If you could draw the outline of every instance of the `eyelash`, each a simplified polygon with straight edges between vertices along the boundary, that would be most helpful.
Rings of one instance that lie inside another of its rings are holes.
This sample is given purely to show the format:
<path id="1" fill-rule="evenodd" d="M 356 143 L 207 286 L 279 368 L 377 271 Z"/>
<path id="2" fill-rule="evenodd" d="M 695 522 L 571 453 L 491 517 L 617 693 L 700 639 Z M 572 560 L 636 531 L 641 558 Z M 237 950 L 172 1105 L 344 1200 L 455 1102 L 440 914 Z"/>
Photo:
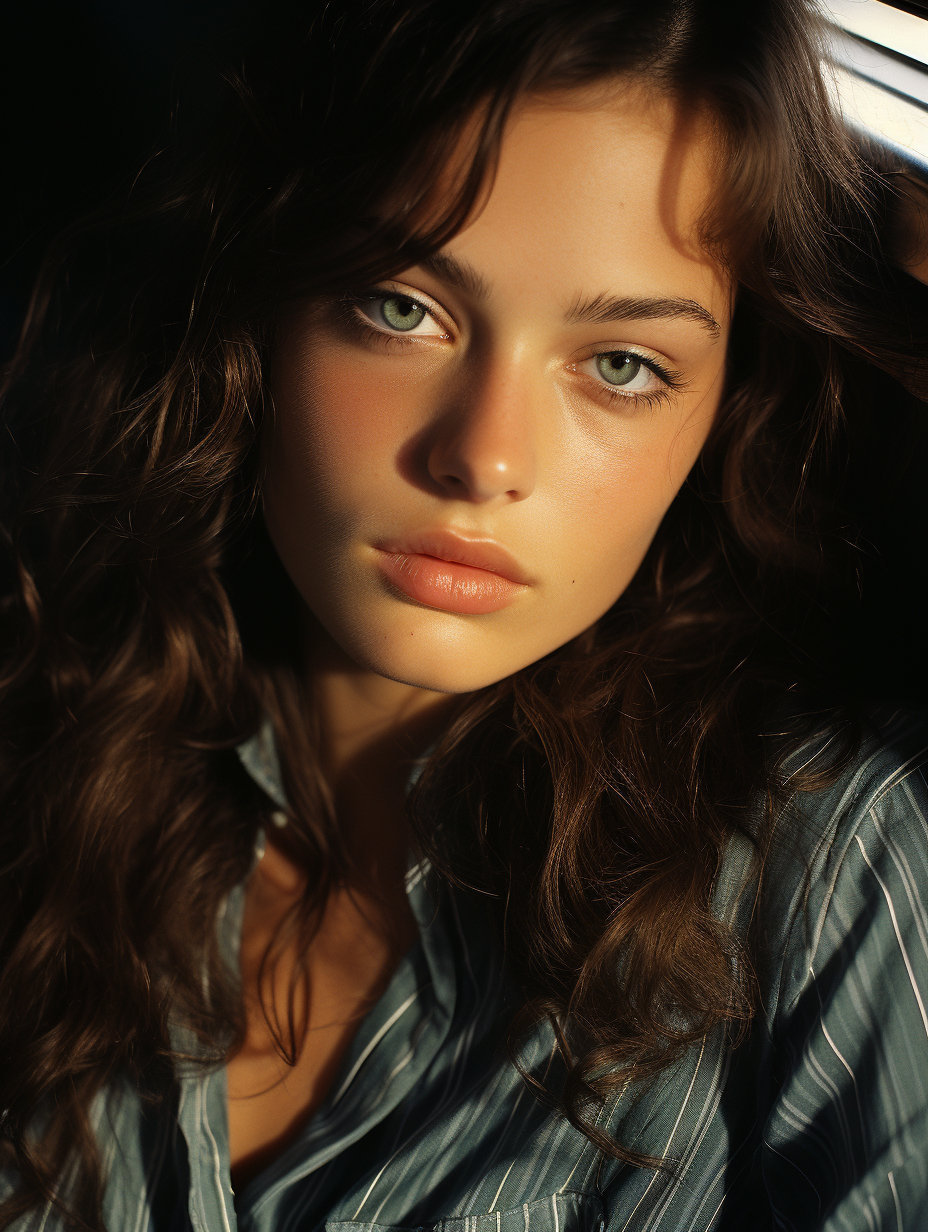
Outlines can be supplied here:
<path id="1" fill-rule="evenodd" d="M 403 347 L 413 345 L 422 338 L 414 335 L 407 336 L 378 328 L 359 312 L 361 305 L 391 298 L 391 292 L 371 290 L 360 292 L 349 293 L 343 296 L 341 302 L 345 310 L 346 323 L 358 332 L 365 339 L 392 347 Z M 421 307 L 426 314 L 436 319 L 427 304 L 410 295 L 392 293 Z"/>
<path id="2" fill-rule="evenodd" d="M 587 358 L 594 359 L 602 355 L 626 355 L 633 358 L 653 373 L 663 384 L 663 388 L 655 390 L 623 393 L 604 382 L 596 382 L 598 388 L 602 390 L 611 405 L 621 401 L 632 402 L 649 407 L 657 406 L 668 401 L 672 394 L 684 388 L 685 383 L 680 372 L 668 368 L 652 358 L 632 349 L 623 348 L 622 350 L 595 353 Z"/>
<path id="3" fill-rule="evenodd" d="M 639 362 L 656 376 L 664 386 L 658 390 L 627 393 L 591 378 L 610 405 L 622 401 L 652 407 L 667 401 L 671 395 L 686 385 L 680 372 L 666 367 L 658 361 L 636 350 L 624 348 L 620 350 L 593 353 L 586 359 L 595 359 L 602 355 L 627 355 Z M 340 300 L 346 311 L 346 322 L 366 340 L 392 348 L 414 345 L 417 341 L 416 336 L 407 336 L 378 328 L 359 312 L 361 305 L 390 298 L 390 293 L 382 290 L 372 289 L 368 291 L 348 293 Z M 410 295 L 403 294 L 402 298 L 409 300 L 435 319 L 428 305 Z"/>

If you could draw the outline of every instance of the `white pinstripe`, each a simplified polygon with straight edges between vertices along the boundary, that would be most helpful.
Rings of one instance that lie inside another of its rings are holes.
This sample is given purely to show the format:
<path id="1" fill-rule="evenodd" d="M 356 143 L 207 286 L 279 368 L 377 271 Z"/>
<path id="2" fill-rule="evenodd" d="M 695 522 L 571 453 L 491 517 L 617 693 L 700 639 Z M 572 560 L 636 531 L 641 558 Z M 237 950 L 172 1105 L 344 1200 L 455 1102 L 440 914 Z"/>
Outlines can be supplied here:
<path id="1" fill-rule="evenodd" d="M 855 836 L 862 855 L 880 887 L 887 904 L 900 953 L 903 959 L 915 999 L 918 1007 L 927 1038 L 928 1036 L 928 1015 L 914 975 L 910 958 L 902 938 L 894 905 L 886 885 L 873 866 L 859 837 Z"/>

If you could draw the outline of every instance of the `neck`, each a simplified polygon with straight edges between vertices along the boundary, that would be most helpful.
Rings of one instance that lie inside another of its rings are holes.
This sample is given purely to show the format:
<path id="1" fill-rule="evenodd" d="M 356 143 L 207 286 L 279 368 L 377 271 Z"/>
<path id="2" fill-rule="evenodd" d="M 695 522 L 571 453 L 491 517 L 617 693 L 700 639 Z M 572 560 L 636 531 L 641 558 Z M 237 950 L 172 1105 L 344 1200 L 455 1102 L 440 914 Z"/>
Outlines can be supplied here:
<path id="1" fill-rule="evenodd" d="M 406 820 L 405 805 L 406 788 L 413 763 L 440 735 L 454 713 L 459 697 L 391 680 L 360 667 L 313 621 L 307 632 L 310 668 L 313 672 L 321 729 L 323 766 L 332 789 L 337 816 L 347 846 L 375 878 L 403 872 L 411 838 Z"/>
<path id="2" fill-rule="evenodd" d="M 442 693 L 386 678 L 359 666 L 345 654 L 326 632 L 317 626 L 311 632 L 309 663 L 314 677 L 322 731 L 324 764 L 334 786 L 360 758 L 369 757 L 375 749 L 389 750 L 397 759 L 409 761 L 417 757 L 441 732 L 449 720 L 458 700 L 456 695 Z"/>

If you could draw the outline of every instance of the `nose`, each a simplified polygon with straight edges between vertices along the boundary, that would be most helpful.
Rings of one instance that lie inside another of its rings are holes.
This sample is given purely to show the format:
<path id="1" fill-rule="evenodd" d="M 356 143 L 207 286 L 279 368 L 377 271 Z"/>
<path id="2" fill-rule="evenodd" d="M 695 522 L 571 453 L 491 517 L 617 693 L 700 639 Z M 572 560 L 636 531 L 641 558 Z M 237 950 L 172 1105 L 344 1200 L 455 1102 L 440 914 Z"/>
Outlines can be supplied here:
<path id="1" fill-rule="evenodd" d="M 451 405 L 444 410 L 430 435 L 427 462 L 429 475 L 448 497 L 482 504 L 496 500 L 519 501 L 530 495 L 535 487 L 538 419 L 530 382 L 513 366 L 494 365 L 479 373 L 471 373 L 464 389 L 458 389 Z"/>

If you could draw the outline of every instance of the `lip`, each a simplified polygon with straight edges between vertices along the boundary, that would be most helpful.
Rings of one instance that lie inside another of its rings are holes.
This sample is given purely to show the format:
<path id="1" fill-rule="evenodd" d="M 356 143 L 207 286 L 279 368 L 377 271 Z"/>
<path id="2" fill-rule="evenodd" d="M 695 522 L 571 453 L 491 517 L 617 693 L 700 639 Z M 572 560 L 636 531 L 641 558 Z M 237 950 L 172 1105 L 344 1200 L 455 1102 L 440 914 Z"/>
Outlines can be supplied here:
<path id="1" fill-rule="evenodd" d="M 382 540 L 375 544 L 378 567 L 392 587 L 417 602 L 437 609 L 464 614 L 487 614 L 508 606 L 522 589 L 532 584 L 528 575 L 509 552 L 493 540 L 470 538 L 444 528 L 422 531 Z"/>

